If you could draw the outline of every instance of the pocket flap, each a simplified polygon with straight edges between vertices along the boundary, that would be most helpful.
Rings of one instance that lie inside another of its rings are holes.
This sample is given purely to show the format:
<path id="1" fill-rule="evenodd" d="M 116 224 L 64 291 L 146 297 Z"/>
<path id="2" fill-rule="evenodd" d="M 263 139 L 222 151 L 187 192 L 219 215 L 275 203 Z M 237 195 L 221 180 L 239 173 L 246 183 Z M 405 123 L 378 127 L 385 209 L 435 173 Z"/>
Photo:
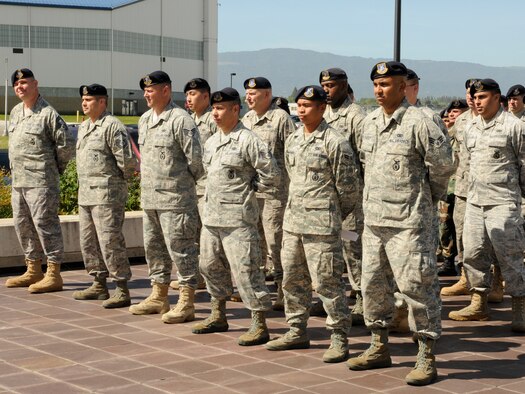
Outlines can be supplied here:
<path id="1" fill-rule="evenodd" d="M 330 207 L 330 200 L 328 199 L 303 199 L 303 204 L 305 208 L 316 209 L 324 209 L 328 210 Z"/>
<path id="2" fill-rule="evenodd" d="M 242 195 L 234 193 L 224 193 L 220 196 L 219 200 L 221 203 L 230 204 L 241 204 L 245 201 Z"/>
<path id="3" fill-rule="evenodd" d="M 500 174 L 495 174 L 487 175 L 486 179 L 488 183 L 496 184 L 499 183 L 507 183 L 508 179 L 508 175 L 504 173 Z"/>
<path id="4" fill-rule="evenodd" d="M 46 163 L 43 161 L 38 161 L 34 162 L 28 162 L 24 164 L 24 168 L 26 169 L 33 170 L 44 170 L 46 167 Z"/>

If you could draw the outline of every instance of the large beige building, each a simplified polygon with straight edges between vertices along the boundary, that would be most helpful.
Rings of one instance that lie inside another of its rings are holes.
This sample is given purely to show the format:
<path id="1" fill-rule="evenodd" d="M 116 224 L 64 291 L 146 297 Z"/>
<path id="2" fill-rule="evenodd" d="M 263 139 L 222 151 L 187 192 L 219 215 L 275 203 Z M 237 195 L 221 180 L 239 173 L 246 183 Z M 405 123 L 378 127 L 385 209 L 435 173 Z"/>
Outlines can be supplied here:
<path id="1" fill-rule="evenodd" d="M 138 82 L 141 77 L 150 71 L 163 70 L 169 74 L 173 82 L 173 98 L 180 103 L 184 102 L 183 87 L 190 78 L 199 77 L 207 79 L 214 90 L 217 86 L 217 0 L 62 0 L 0 1 L 0 57 L 7 79 L 15 69 L 27 67 L 33 70 L 41 88 L 42 93 L 61 113 L 73 113 L 81 109 L 78 88 L 81 84 L 100 83 L 106 86 L 112 99 L 112 109 L 115 114 L 142 113 L 146 108 Z M 18 102 L 8 81 L 8 106 L 9 110 Z M 4 78 L 1 78 L 0 113 L 4 113 Z"/>

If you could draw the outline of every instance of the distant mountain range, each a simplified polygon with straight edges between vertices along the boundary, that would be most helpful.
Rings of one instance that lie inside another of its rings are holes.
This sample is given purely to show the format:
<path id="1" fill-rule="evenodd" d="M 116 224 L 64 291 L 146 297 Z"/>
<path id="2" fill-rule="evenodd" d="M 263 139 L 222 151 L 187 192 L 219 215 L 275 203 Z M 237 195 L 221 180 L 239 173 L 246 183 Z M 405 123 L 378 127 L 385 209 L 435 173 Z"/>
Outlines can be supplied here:
<path id="1" fill-rule="evenodd" d="M 369 78 L 370 72 L 373 65 L 386 59 L 365 58 L 354 56 L 344 56 L 313 51 L 282 48 L 284 49 L 266 49 L 255 51 L 231 52 L 219 53 L 218 79 L 220 88 L 230 85 L 230 77 L 233 81 L 233 87 L 239 90 L 242 96 L 244 92 L 242 84 L 245 79 L 254 76 L 265 76 L 271 81 L 274 95 L 289 97 L 295 87 L 299 88 L 308 84 L 318 84 L 319 73 L 324 69 L 332 67 L 340 67 L 346 71 L 357 98 L 373 97 L 372 83 Z M 417 60 L 402 59 L 406 66 L 415 70 L 421 79 L 420 84 L 420 97 L 458 96 L 463 97 L 465 93 L 464 86 L 465 80 L 469 78 L 494 78 L 500 85 L 504 95 L 511 85 L 520 83 L 525 85 L 525 67 L 490 67 L 479 64 L 462 62 Z M 232 78 L 230 73 L 237 73 Z"/>

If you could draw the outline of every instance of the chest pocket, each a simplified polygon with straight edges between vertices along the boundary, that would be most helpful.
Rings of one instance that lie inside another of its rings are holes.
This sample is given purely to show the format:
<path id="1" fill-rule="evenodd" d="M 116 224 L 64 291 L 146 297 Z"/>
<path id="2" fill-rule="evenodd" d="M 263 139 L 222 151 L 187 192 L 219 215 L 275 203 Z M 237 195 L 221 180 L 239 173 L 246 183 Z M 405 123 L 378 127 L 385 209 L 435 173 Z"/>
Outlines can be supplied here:
<path id="1" fill-rule="evenodd" d="M 42 145 L 43 141 L 43 130 L 39 128 L 38 124 L 33 126 L 25 131 L 25 135 L 24 138 L 30 146 L 35 147 L 39 147 Z"/>
<path id="2" fill-rule="evenodd" d="M 156 139 L 153 145 L 157 151 L 157 159 L 161 162 L 171 163 L 172 159 L 172 142 L 169 138 L 165 137 L 161 137 Z"/>
<path id="3" fill-rule="evenodd" d="M 324 170 L 329 167 L 329 162 L 328 157 L 324 156 L 314 155 L 316 156 L 311 156 L 307 157 L 306 164 L 307 168 L 311 170 L 319 172 Z"/>
<path id="4" fill-rule="evenodd" d="M 220 163 L 225 167 L 241 168 L 244 164 L 244 161 L 240 154 L 226 154 L 221 157 L 221 159 Z"/>
<path id="5" fill-rule="evenodd" d="M 409 165 L 411 152 L 409 145 L 395 143 L 388 147 L 386 157 L 386 167 L 385 172 L 394 182 L 394 189 L 400 191 L 407 191 L 411 189 Z"/>

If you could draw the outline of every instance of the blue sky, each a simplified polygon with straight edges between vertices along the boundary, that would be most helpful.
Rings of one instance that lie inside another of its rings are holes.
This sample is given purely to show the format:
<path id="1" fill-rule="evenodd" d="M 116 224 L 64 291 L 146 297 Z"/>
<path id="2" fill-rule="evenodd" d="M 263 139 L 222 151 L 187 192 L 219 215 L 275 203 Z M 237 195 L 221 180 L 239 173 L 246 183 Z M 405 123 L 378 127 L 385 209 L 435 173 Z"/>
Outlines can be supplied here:
<path id="1" fill-rule="evenodd" d="M 288 48 L 307 49 L 341 55 L 389 59 L 393 57 L 393 41 L 395 0 L 219 0 L 219 52 L 255 50 L 266 48 Z M 489 66 L 525 66 L 525 0 L 402 0 L 401 59 L 462 61 L 477 63 Z"/>

